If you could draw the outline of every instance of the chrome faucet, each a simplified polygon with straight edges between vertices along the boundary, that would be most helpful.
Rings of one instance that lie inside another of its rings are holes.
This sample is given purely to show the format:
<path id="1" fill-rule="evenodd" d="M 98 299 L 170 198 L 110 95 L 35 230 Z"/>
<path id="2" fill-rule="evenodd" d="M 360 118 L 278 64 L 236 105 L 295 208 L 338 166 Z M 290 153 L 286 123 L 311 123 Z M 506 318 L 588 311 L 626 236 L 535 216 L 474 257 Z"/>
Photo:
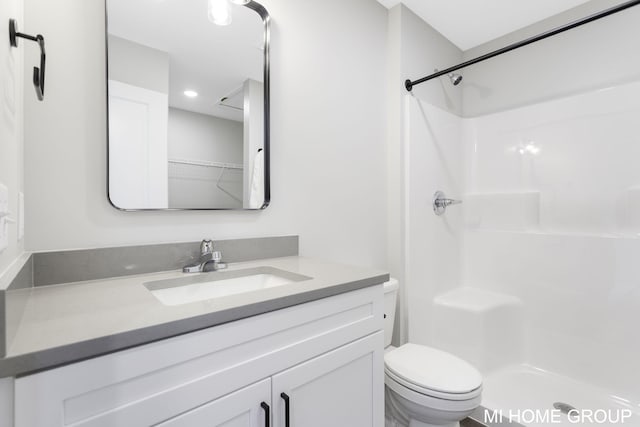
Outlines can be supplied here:
<path id="1" fill-rule="evenodd" d="M 214 251 L 214 242 L 211 240 L 202 240 L 200 247 L 201 254 L 199 260 L 192 264 L 187 265 L 183 267 L 183 273 L 197 273 L 215 271 L 227 268 L 227 264 L 222 262 L 222 255 L 221 251 Z"/>

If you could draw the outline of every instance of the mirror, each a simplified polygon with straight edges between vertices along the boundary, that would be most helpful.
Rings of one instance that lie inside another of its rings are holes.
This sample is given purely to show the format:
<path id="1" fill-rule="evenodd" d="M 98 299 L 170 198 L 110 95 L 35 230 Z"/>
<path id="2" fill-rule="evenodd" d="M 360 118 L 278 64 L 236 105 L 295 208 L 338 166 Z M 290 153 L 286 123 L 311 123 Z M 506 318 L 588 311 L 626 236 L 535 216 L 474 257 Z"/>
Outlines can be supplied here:
<path id="1" fill-rule="evenodd" d="M 264 209 L 269 202 L 269 16 L 264 7 L 252 0 L 241 6 L 242 0 L 106 0 L 107 26 L 108 154 L 108 197 L 113 206 L 122 210 L 157 210 Z"/>

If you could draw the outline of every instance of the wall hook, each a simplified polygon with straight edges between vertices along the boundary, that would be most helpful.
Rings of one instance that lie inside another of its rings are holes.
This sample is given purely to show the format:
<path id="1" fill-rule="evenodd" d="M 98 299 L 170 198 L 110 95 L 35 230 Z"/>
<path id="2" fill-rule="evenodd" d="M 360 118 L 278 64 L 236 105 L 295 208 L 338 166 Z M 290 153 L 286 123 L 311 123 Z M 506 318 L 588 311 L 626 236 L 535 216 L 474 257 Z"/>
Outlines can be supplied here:
<path id="1" fill-rule="evenodd" d="M 10 43 L 12 47 L 18 47 L 18 38 L 34 41 L 39 45 L 41 54 L 40 55 L 40 67 L 33 67 L 33 81 L 38 99 L 41 101 L 44 99 L 45 75 L 46 56 L 45 45 L 45 41 L 43 36 L 39 34 L 34 36 L 18 32 L 17 27 L 17 21 L 14 19 L 10 19 L 9 24 L 9 31 Z"/>

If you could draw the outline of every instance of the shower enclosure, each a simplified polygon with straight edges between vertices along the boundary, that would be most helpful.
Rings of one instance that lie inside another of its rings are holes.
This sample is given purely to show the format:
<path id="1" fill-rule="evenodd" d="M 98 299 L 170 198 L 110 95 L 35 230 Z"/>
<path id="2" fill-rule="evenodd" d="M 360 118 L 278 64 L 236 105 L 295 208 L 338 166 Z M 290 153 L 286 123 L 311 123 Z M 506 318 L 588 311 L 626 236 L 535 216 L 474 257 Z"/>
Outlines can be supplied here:
<path id="1" fill-rule="evenodd" d="M 405 232 L 404 232 L 406 303 L 409 341 L 445 349 L 473 363 L 484 375 L 483 406 L 530 426 L 559 425 L 609 425 L 640 426 L 640 171 L 640 6 L 636 0 L 601 18 L 471 64 L 472 60 L 501 46 L 482 46 L 464 54 L 468 65 L 458 70 L 444 67 L 422 85 L 443 85 L 462 93 L 462 115 L 447 111 L 407 91 L 404 98 Z M 431 197 L 437 189 L 464 203 L 448 207 L 444 215 L 434 215 Z M 559 26 L 562 16 L 540 24 L 537 33 Z M 454 89 L 448 77 L 454 71 L 464 78 Z M 408 89 L 422 82 L 411 81 Z"/>

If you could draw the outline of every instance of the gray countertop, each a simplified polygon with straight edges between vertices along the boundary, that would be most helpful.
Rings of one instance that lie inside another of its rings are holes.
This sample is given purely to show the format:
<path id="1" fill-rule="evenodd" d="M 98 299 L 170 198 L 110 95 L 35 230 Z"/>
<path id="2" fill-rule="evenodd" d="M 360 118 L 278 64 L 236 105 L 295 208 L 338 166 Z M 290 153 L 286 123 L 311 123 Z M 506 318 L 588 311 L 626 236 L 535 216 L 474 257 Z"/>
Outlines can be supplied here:
<path id="1" fill-rule="evenodd" d="M 22 293 L 21 297 L 26 300 L 25 309 L 14 338 L 8 345 L 7 357 L 0 359 L 0 378 L 23 375 L 205 328 L 385 282 L 390 275 L 380 271 L 343 265 L 295 256 L 229 264 L 228 271 L 267 266 L 310 277 L 311 279 L 262 290 L 174 306 L 164 306 L 142 283 L 153 281 L 184 277 L 182 272 L 175 271 L 71 283 L 11 291 Z"/>

